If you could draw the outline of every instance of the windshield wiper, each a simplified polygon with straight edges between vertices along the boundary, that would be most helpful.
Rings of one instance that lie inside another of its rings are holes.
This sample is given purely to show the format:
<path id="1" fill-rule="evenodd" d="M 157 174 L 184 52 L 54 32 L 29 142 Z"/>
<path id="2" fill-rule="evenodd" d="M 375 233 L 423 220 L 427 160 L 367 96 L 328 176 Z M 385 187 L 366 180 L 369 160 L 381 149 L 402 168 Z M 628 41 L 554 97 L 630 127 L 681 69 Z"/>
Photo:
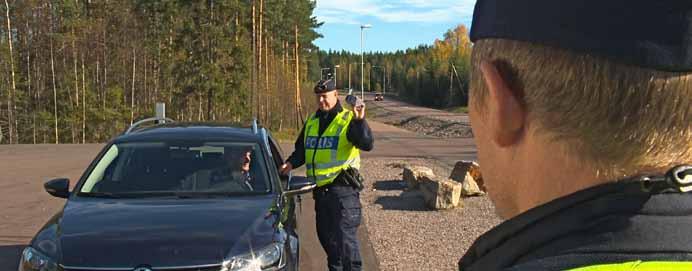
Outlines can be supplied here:
<path id="1" fill-rule="evenodd" d="M 256 195 L 259 193 L 253 192 L 176 192 L 175 195 L 179 198 L 209 198 L 224 197 L 245 196 Z"/>
<path id="2" fill-rule="evenodd" d="M 103 192 L 85 192 L 77 194 L 80 196 L 90 197 L 111 198 L 140 198 L 161 197 L 170 197 L 176 195 L 172 192 L 125 192 L 121 193 Z"/>
<path id="3" fill-rule="evenodd" d="M 80 192 L 77 196 L 101 198 L 142 198 L 165 197 L 175 197 L 183 199 L 188 198 L 214 198 L 223 197 L 246 196 L 258 195 L 260 193 L 254 192 L 191 192 L 184 191 L 186 192 L 127 192 L 123 193 L 101 192 Z"/>

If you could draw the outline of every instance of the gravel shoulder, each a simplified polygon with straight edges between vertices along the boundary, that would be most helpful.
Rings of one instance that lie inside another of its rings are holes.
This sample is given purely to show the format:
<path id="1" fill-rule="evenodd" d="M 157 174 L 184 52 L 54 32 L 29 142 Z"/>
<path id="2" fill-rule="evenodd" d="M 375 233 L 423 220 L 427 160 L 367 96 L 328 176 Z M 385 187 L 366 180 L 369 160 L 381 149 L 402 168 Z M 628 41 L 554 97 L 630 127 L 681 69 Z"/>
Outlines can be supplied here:
<path id="1" fill-rule="evenodd" d="M 428 210 L 424 205 L 422 197 L 415 191 L 405 191 L 406 184 L 402 180 L 402 164 L 430 166 L 438 176 L 448 175 L 451 169 L 443 166 L 434 160 L 424 159 L 365 159 L 361 169 L 366 179 L 366 187 L 361 194 L 364 213 L 364 221 L 367 226 L 368 236 L 377 256 L 380 270 L 456 270 L 458 261 L 476 238 L 500 222 L 489 199 L 485 197 L 466 198 L 462 206 L 452 210 L 438 211 Z"/>
<path id="2" fill-rule="evenodd" d="M 474 143 L 468 115 L 427 108 L 411 105 L 388 96 L 385 101 L 376 102 L 368 100 L 368 110 L 376 140 L 376 149 L 371 153 L 365 153 L 361 168 L 366 180 L 366 187 L 361 194 L 365 224 L 381 270 L 458 270 L 457 263 L 476 238 L 501 222 L 491 202 L 487 196 L 464 199 L 460 207 L 450 210 L 438 211 L 428 210 L 419 191 L 407 191 L 402 175 L 404 164 L 431 167 L 437 176 L 449 176 L 453 166 L 459 160 L 477 160 L 477 151 Z"/>

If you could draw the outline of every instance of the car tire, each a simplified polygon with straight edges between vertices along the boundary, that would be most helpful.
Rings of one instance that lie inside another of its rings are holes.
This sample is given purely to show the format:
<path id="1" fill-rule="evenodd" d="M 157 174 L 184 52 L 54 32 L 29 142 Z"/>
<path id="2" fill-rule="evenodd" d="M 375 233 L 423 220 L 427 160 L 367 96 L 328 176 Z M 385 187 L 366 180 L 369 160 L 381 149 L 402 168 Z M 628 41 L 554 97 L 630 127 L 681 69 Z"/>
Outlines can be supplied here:
<path id="1" fill-rule="evenodd" d="M 290 248 L 287 255 L 291 255 L 291 256 L 287 258 L 286 269 L 286 270 L 297 271 L 299 270 L 300 249 L 300 243 L 298 243 L 297 246 L 298 247 L 296 252 L 295 259 L 294 259 L 290 252 Z"/>

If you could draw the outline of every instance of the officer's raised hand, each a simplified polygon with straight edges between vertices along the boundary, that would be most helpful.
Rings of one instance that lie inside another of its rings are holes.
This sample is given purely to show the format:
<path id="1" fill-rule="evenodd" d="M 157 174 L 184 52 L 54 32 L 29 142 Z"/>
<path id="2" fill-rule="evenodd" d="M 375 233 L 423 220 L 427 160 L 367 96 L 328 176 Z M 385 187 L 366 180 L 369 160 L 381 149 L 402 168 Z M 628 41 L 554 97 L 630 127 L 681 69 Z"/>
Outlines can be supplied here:
<path id="1" fill-rule="evenodd" d="M 355 119 L 359 119 L 360 120 L 365 118 L 365 104 L 361 104 L 363 105 L 355 106 L 354 109 L 354 115 Z"/>
<path id="2" fill-rule="evenodd" d="M 355 119 L 361 120 L 365 118 L 365 104 L 363 100 L 358 98 L 357 96 L 353 95 L 349 92 L 345 99 L 347 103 L 351 105 L 353 109 Z"/>

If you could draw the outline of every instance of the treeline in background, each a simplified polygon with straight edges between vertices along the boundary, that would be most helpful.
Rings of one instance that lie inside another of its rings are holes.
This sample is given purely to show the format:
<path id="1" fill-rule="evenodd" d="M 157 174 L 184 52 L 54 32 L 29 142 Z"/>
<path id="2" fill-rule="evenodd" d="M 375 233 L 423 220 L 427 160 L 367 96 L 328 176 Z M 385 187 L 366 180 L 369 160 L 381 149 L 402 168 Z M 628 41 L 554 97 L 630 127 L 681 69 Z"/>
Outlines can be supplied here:
<path id="1" fill-rule="evenodd" d="M 468 80 L 471 45 L 466 26 L 460 25 L 452 29 L 448 30 L 442 39 L 436 40 L 433 45 L 422 45 L 416 48 L 390 53 L 364 53 L 364 70 L 363 83 L 365 91 L 383 92 L 398 94 L 400 98 L 412 103 L 429 107 L 444 108 L 466 106 L 468 99 Z M 338 88 L 345 89 L 351 88 L 358 92 L 361 87 L 361 60 L 360 55 L 344 51 L 339 52 L 331 51 L 320 51 L 320 66 L 324 68 L 323 72 L 325 77 L 328 72 L 336 72 Z"/>
<path id="2" fill-rule="evenodd" d="M 309 95 L 301 95 L 301 90 L 311 90 L 313 80 L 319 77 L 317 67 L 317 49 L 312 42 L 320 35 L 314 31 L 320 25 L 313 16 L 314 0 L 212 0 L 198 1 L 176 0 L 135 0 L 131 1 L 85 0 L 42 1 L 36 0 L 2 0 L 0 12 L 0 143 L 71 143 L 104 142 L 121 132 L 133 122 L 154 115 L 155 102 L 166 102 L 168 116 L 180 121 L 219 121 L 244 122 L 255 117 L 275 131 L 297 129 L 307 109 L 302 106 L 314 99 Z"/>

